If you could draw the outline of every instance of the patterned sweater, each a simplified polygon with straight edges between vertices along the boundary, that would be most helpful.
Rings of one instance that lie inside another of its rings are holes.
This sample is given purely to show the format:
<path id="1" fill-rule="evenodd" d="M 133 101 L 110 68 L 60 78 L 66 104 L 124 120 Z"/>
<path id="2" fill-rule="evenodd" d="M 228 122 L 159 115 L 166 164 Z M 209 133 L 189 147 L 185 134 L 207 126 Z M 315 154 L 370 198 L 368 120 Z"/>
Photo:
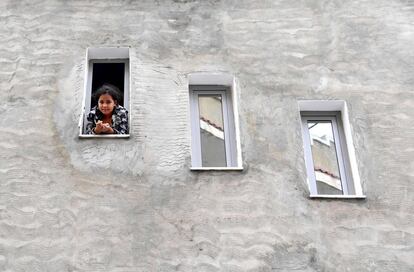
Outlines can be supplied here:
<path id="1" fill-rule="evenodd" d="M 112 123 L 111 127 L 114 131 L 114 134 L 129 134 L 128 119 L 128 112 L 123 106 L 117 105 L 114 109 L 112 115 Z M 86 134 L 95 134 L 93 130 L 96 126 L 97 121 L 102 120 L 103 116 L 102 112 L 95 105 L 91 110 L 87 117 Z"/>

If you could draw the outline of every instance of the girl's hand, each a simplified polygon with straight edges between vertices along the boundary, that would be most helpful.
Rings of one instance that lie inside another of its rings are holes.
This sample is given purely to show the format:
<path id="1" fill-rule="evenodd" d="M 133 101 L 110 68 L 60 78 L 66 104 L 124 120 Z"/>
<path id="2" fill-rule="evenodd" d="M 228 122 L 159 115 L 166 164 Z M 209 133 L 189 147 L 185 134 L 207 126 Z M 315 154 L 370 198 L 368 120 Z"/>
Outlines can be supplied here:
<path id="1" fill-rule="evenodd" d="M 115 133 L 114 132 L 110 125 L 108 124 L 110 123 L 104 123 L 102 124 L 103 128 L 103 132 L 109 134 Z"/>
<path id="2" fill-rule="evenodd" d="M 94 131 L 96 134 L 100 134 L 104 132 L 104 125 L 101 120 L 100 120 L 96 122 L 96 126 L 94 130 Z"/>
<path id="3" fill-rule="evenodd" d="M 96 122 L 96 126 L 94 130 L 95 133 L 98 134 L 113 134 L 114 132 L 114 131 L 111 127 L 109 123 L 104 123 L 100 120 Z"/>

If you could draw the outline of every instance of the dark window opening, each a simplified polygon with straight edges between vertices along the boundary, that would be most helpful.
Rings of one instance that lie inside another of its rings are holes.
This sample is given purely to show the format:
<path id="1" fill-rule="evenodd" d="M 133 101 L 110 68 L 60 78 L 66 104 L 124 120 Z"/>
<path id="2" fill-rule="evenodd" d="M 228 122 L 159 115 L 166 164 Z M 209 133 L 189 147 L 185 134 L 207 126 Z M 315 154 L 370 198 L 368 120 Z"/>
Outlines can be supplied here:
<path id="1" fill-rule="evenodd" d="M 105 83 L 111 84 L 119 88 L 121 95 L 120 101 L 118 101 L 118 105 L 124 106 L 124 87 L 125 81 L 124 83 L 125 69 L 125 63 L 93 63 L 92 87 L 91 108 L 97 105 L 97 101 L 94 101 L 93 96 L 97 89 Z"/>

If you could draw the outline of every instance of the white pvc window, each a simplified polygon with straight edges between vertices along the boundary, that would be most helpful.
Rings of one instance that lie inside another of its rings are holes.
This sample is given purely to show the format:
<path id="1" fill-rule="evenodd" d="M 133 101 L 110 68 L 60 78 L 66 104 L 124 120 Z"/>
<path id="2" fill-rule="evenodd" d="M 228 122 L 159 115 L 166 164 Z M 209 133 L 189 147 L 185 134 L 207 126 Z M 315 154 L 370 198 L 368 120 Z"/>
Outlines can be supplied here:
<path id="1" fill-rule="evenodd" d="M 129 59 L 95 59 L 89 61 L 89 70 L 87 82 L 88 83 L 86 91 L 86 95 L 89 99 L 86 99 L 85 109 L 88 113 L 92 107 L 96 105 L 91 103 L 93 103 L 91 98 L 94 91 L 105 83 L 109 83 L 118 87 L 121 93 L 122 97 L 122 101 L 118 101 L 120 105 L 124 107 L 129 110 L 129 65 Z"/>
<path id="2" fill-rule="evenodd" d="M 354 190 L 350 187 L 353 182 L 348 182 L 349 178 L 346 173 L 344 159 L 344 154 L 342 148 L 340 133 L 337 120 L 336 115 L 330 116 L 302 116 L 302 127 L 304 135 L 304 144 L 307 169 L 307 173 L 310 180 L 311 191 L 316 194 L 321 195 L 347 195 Z"/>
<path id="3" fill-rule="evenodd" d="M 231 88 L 228 86 L 212 85 L 190 85 L 190 99 L 192 146 L 192 169 L 231 169 L 240 168 L 238 162 L 238 154 L 235 127 L 233 105 L 231 93 Z"/>
<path id="4" fill-rule="evenodd" d="M 299 104 L 301 111 L 301 120 L 307 176 L 311 197 L 333 197 L 356 198 L 364 198 L 362 191 L 358 172 L 356 164 L 355 156 L 347 113 L 346 105 L 344 101 L 300 101 Z"/>
<path id="5" fill-rule="evenodd" d="M 103 47 L 101 48 L 88 48 L 86 54 L 85 80 L 84 91 L 84 97 L 81 116 L 79 123 L 80 132 L 79 133 L 79 137 L 84 138 L 99 137 L 114 138 L 124 138 L 129 137 L 129 134 L 117 134 L 91 135 L 85 134 L 87 121 L 86 122 L 86 117 L 90 111 L 95 105 L 92 97 L 95 91 L 106 82 L 115 86 L 120 90 L 122 96 L 122 100 L 117 102 L 130 112 L 130 65 L 129 48 L 125 47 Z M 129 114 L 129 130 L 131 130 L 130 124 L 131 123 Z"/>

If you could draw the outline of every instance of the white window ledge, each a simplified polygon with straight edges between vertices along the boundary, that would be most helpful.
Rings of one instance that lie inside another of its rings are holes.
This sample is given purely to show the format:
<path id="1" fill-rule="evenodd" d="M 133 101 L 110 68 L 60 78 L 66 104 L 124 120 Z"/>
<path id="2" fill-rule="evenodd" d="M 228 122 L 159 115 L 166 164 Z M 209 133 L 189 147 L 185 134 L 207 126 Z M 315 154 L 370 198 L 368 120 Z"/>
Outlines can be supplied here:
<path id="1" fill-rule="evenodd" d="M 79 135 L 79 138 L 85 139 L 86 138 L 128 138 L 131 136 L 128 134 L 115 134 L 101 135 L 85 134 L 83 135 Z"/>
<path id="2" fill-rule="evenodd" d="M 243 167 L 191 167 L 190 170 L 193 171 L 242 171 L 243 169 Z"/>
<path id="3" fill-rule="evenodd" d="M 322 198 L 339 199 L 366 199 L 366 196 L 364 195 L 311 195 L 308 197 L 313 198 Z"/>

